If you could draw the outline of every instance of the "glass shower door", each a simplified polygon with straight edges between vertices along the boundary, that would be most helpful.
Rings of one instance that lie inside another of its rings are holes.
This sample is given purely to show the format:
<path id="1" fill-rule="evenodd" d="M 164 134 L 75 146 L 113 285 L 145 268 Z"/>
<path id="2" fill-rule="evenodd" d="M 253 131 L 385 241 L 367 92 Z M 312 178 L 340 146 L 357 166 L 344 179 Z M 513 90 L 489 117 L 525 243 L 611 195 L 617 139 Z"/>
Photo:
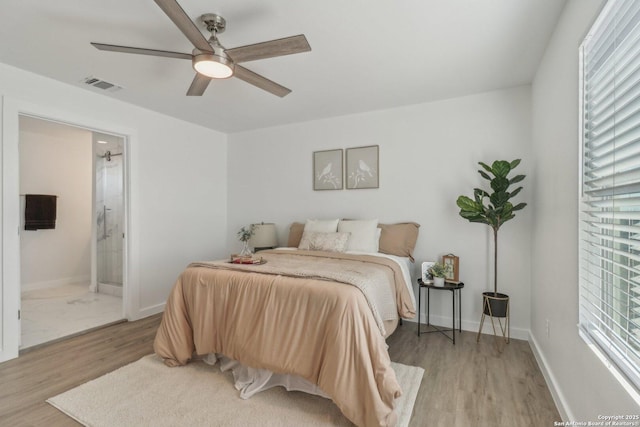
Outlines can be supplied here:
<path id="1" fill-rule="evenodd" d="M 108 143 L 96 144 L 97 159 L 96 164 L 96 181 L 95 204 L 97 223 L 97 292 L 122 296 L 123 270 L 123 157 L 122 143 Z"/>

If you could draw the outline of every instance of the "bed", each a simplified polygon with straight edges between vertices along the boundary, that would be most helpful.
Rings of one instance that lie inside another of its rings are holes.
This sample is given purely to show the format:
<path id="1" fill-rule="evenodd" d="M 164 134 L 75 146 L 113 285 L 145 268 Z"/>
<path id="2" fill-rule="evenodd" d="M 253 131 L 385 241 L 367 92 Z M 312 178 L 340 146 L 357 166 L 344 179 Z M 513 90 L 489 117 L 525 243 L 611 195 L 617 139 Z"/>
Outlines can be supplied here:
<path id="1" fill-rule="evenodd" d="M 415 302 L 408 267 L 408 257 L 372 252 L 317 250 L 326 248 L 311 247 L 304 249 L 278 249 L 259 252 L 265 263 L 258 265 L 238 265 L 227 261 L 199 262 L 190 264 L 177 280 L 168 299 L 162 321 L 155 338 L 154 349 L 168 366 L 184 365 L 194 358 L 221 355 L 242 366 L 274 374 L 276 383 L 331 398 L 346 417 L 358 426 L 395 426 L 394 401 L 402 392 L 391 367 L 385 339 L 397 326 L 399 318 L 415 317 Z M 260 383 L 273 385 L 274 379 Z"/>

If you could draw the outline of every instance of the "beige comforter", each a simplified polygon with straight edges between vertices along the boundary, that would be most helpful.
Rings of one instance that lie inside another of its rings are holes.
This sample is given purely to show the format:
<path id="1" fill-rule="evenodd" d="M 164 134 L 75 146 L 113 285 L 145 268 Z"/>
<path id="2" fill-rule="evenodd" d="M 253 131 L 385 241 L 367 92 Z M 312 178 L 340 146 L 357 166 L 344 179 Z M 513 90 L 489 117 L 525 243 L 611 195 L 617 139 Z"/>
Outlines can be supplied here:
<path id="1" fill-rule="evenodd" d="M 227 264 L 199 263 L 191 265 L 180 275 L 169 297 L 153 348 L 169 366 L 184 365 L 195 354 L 219 353 L 251 367 L 300 376 L 317 385 L 332 398 L 346 417 L 359 426 L 394 426 L 397 419 L 393 410 L 394 399 L 402 395 L 390 362 L 385 341 L 367 298 L 356 285 L 346 284 L 323 278 L 322 270 L 332 263 L 334 269 L 353 270 L 363 274 L 368 270 L 388 276 L 398 311 L 402 317 L 414 317 L 415 311 L 400 269 L 392 260 L 379 257 L 308 251 L 265 251 L 260 253 L 268 262 L 263 266 L 240 266 Z M 317 274 L 299 274 L 277 270 L 278 260 L 288 260 L 292 257 L 322 267 Z"/>

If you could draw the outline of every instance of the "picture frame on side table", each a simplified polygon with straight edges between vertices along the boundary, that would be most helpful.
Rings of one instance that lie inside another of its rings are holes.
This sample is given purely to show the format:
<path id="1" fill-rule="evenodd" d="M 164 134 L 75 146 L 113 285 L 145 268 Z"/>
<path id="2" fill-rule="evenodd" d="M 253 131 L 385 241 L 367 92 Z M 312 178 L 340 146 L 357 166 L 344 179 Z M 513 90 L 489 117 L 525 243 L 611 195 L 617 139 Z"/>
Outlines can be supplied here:
<path id="1" fill-rule="evenodd" d="M 313 190 L 343 190 L 343 149 L 333 149 L 313 152 Z"/>
<path id="2" fill-rule="evenodd" d="M 434 261 L 426 261 L 421 264 L 421 276 L 424 283 L 428 280 L 432 280 L 432 278 L 428 271 L 435 263 Z"/>
<path id="3" fill-rule="evenodd" d="M 446 266 L 450 266 L 444 279 L 455 282 L 459 282 L 459 257 L 452 254 L 442 256 L 442 263 Z"/>
<path id="4" fill-rule="evenodd" d="M 346 189 L 366 189 L 379 188 L 379 145 L 350 148 L 346 148 Z"/>

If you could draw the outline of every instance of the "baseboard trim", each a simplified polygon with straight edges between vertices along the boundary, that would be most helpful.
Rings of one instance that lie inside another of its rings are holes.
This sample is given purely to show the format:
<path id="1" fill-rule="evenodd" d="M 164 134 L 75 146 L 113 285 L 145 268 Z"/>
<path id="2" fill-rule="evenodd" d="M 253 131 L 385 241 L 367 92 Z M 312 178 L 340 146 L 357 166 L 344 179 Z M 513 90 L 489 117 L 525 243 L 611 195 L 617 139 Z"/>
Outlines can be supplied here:
<path id="1" fill-rule="evenodd" d="M 548 364 L 544 355 L 534 335 L 529 330 L 529 341 L 532 351 L 549 389 L 560 414 L 562 420 L 574 420 L 576 419 L 571 411 L 554 375 Z"/>
<path id="2" fill-rule="evenodd" d="M 452 322 L 451 317 L 430 315 L 430 323 L 442 327 L 451 328 Z M 524 340 L 529 340 L 529 331 L 526 329 L 512 327 L 510 330 L 510 338 Z M 472 332 L 477 334 L 479 328 L 480 322 L 466 320 L 462 319 L 462 331 Z M 493 335 L 493 332 L 490 320 L 486 319 L 483 329 L 482 335 Z M 404 321 L 414 324 L 417 329 L 417 317 L 411 319 L 404 319 Z M 496 332 L 499 336 L 501 333 L 498 324 L 496 322 Z M 424 325 L 426 321 L 426 317 L 422 317 L 421 319 Z"/>
<path id="3" fill-rule="evenodd" d="M 446 316 L 430 315 L 430 322 L 435 325 L 450 328 L 452 324 L 452 318 Z M 529 330 L 521 328 L 510 327 L 510 337 L 515 339 L 528 340 L 529 338 Z M 473 321 L 462 319 L 462 330 L 477 333 L 479 329 L 480 323 L 479 321 Z M 485 335 L 493 335 L 493 331 L 490 320 L 488 317 L 484 322 L 482 334 Z M 417 315 L 415 318 L 407 320 L 409 322 L 417 323 Z M 501 334 L 496 319 L 496 333 Z M 421 317 L 422 322 L 426 323 L 426 314 Z"/>
<path id="4" fill-rule="evenodd" d="M 139 320 L 163 312 L 165 308 L 166 303 L 159 304 L 143 308 L 137 311 L 137 313 L 129 320 Z"/>

